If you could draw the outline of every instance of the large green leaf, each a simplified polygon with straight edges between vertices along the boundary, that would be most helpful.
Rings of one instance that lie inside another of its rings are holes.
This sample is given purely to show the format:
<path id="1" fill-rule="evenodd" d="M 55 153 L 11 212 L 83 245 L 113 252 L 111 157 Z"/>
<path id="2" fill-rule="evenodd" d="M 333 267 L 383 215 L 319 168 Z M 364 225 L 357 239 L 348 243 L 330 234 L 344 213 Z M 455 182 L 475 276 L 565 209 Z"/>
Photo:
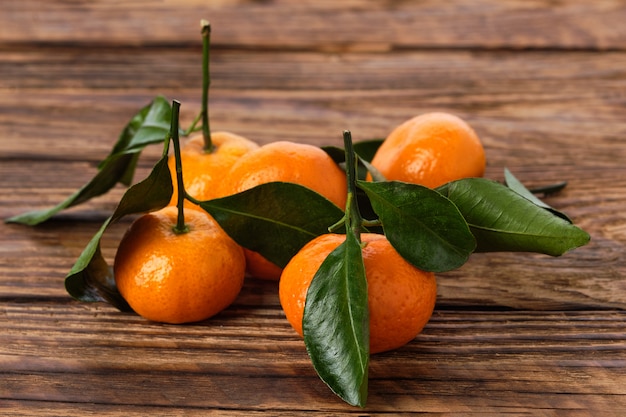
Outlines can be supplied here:
<path id="1" fill-rule="evenodd" d="M 382 223 L 386 237 L 401 256 L 418 268 L 429 271 L 440 272 L 457 268 L 465 263 L 475 248 L 475 240 L 465 220 L 457 208 L 451 201 L 432 189 L 419 185 L 395 181 L 375 182 L 358 181 L 358 187 L 364 190 L 370 199 L 373 208 Z"/>
<path id="2" fill-rule="evenodd" d="M 85 248 L 65 279 L 65 287 L 69 294 L 76 299 L 91 302 L 100 301 L 107 302 L 124 311 L 131 309 L 117 290 L 112 269 L 106 262 L 102 256 L 100 248 L 100 242 L 103 235 L 109 225 L 126 215 L 150 212 L 164 207 L 169 203 L 173 190 L 170 172 L 167 162 L 168 158 L 166 149 L 163 156 L 155 165 L 149 176 L 142 181 L 132 186 L 126 191 L 113 214 L 104 223 Z"/>
<path id="3" fill-rule="evenodd" d="M 131 119 L 122 132 L 111 153 L 99 164 L 97 173 L 90 181 L 57 205 L 48 209 L 31 211 L 17 215 L 6 220 L 8 222 L 35 225 L 42 223 L 61 211 L 70 207 L 78 205 L 109 191 L 119 182 L 127 186 L 131 184 L 139 153 L 148 144 L 161 142 L 167 137 L 171 115 L 171 107 L 164 97 L 156 97 L 151 103 L 143 108 Z"/>
<path id="4" fill-rule="evenodd" d="M 554 256 L 558 256 L 570 250 L 588 243 L 590 237 L 586 232 L 562 218 L 539 206 L 507 187 L 497 182 L 481 178 L 471 178 L 454 181 L 436 189 L 455 203 L 465 218 L 477 241 L 477 251 L 483 252 L 502 251 L 536 252 Z"/>
<path id="5" fill-rule="evenodd" d="M 304 342 L 313 364 L 320 378 L 342 399 L 352 405 L 365 406 L 367 398 L 369 350 L 369 315 L 367 301 L 367 285 L 360 243 L 352 231 L 348 230 L 345 241 L 328 255 L 315 275 L 307 292 L 303 321 Z"/>
<path id="6" fill-rule="evenodd" d="M 200 206 L 211 215 L 230 236 L 241 246 L 260 253 L 269 260 L 283 268 L 300 248 L 313 238 L 328 231 L 328 227 L 334 224 L 343 217 L 343 211 L 321 195 L 301 185 L 283 182 L 274 182 L 259 185 L 249 190 L 227 197 L 201 202 Z"/>

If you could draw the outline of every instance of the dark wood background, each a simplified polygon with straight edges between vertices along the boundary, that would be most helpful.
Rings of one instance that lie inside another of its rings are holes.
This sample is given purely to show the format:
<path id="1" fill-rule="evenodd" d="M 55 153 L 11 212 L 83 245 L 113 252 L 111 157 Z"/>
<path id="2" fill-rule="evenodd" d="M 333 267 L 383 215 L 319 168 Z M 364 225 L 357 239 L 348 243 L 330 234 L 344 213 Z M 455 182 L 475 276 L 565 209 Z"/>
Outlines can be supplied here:
<path id="1" fill-rule="evenodd" d="M 199 112 L 201 95 L 201 55 L 200 18 L 212 23 L 210 113 L 213 128 L 241 134 L 262 144 L 277 140 L 341 145 L 341 130 L 350 129 L 355 140 L 383 137 L 396 125 L 417 114 L 435 110 L 453 112 L 468 121 L 483 139 L 488 159 L 487 177 L 501 180 L 506 166 L 529 187 L 567 180 L 567 189 L 546 199 L 592 235 L 591 243 L 560 258 L 518 253 L 476 254 L 461 269 L 440 275 L 437 311 L 423 333 L 405 348 L 371 358 L 369 406 L 364 411 L 341 403 L 315 375 L 302 342 L 288 325 L 278 303 L 276 283 L 249 280 L 236 303 L 215 318 L 194 325 L 172 326 L 153 324 L 105 305 L 74 302 L 64 291 L 63 280 L 85 245 L 114 207 L 124 190 L 120 188 L 34 228 L 0 223 L 0 415 L 127 415 L 373 415 L 418 412 L 428 415 L 617 415 L 626 414 L 626 169 L 626 2 L 605 0 L 538 1 L 277 1 L 112 1 L 10 0 L 3 2 L 0 23 L 0 215 L 3 219 L 24 211 L 53 206 L 89 180 L 130 117 L 157 94 L 182 101 L 183 126 Z M 103 251 L 110 260 L 129 219 L 112 226 L 103 241 Z M 161 150 L 145 151 L 137 178 L 148 172 Z"/>

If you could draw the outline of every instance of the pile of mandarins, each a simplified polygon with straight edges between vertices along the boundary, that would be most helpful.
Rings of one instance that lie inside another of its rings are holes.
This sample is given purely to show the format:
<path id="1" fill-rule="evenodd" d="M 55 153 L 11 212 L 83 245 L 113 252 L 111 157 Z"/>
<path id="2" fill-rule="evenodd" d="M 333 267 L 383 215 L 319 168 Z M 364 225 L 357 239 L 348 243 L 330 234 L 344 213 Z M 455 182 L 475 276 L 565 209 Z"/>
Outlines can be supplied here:
<path id="1" fill-rule="evenodd" d="M 237 245 L 203 209 L 185 200 L 185 232 L 176 232 L 178 194 L 174 161 L 172 156 L 169 164 L 175 191 L 169 206 L 138 218 L 127 231 L 120 244 L 114 262 L 115 282 L 122 296 L 138 314 L 150 320 L 169 323 L 185 323 L 207 319 L 230 305 L 240 292 L 246 276 L 279 281 L 280 301 L 289 323 L 301 336 L 303 313 L 308 286 L 322 262 L 331 251 L 343 242 L 345 235 L 328 233 L 312 240 L 282 269 L 259 254 Z M 347 184 L 345 171 L 323 150 L 315 146 L 284 141 L 259 146 L 246 138 L 227 132 L 213 132 L 210 146 L 205 146 L 202 136 L 191 138 L 182 149 L 181 155 L 185 192 L 201 201 L 232 195 L 261 184 L 278 181 L 295 183 L 312 189 L 343 209 L 346 205 Z M 393 130 L 380 146 L 371 163 L 385 179 L 414 183 L 433 188 L 457 179 L 483 176 L 486 164 L 484 149 L 474 130 L 463 120 L 448 113 L 427 113 L 410 119 Z M 374 353 L 395 349 L 412 340 L 428 322 L 435 306 L 436 284 L 434 273 L 419 270 L 401 257 L 383 235 L 362 233 L 363 257 L 368 285 L 368 305 L 370 313 L 370 351 Z M 206 256 L 206 248 L 210 248 L 210 256 Z"/>

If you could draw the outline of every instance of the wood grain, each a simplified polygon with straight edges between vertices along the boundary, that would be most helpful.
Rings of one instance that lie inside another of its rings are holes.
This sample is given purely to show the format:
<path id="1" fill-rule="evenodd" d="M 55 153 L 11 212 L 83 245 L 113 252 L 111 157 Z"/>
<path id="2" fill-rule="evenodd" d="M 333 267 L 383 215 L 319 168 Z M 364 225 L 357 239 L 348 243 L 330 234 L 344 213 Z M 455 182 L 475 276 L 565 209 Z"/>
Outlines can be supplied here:
<path id="1" fill-rule="evenodd" d="M 301 341 L 275 306 L 276 294 L 269 284 L 263 287 L 262 296 L 245 293 L 237 303 L 206 324 L 179 326 L 150 324 L 133 315 L 116 313 L 109 308 L 63 302 L 27 305 L 15 303 L 5 304 L 0 361 L 4 374 L 0 384 L 0 395 L 38 403 L 56 401 L 86 406 L 95 402 L 102 407 L 120 404 L 133 408 L 148 406 L 159 407 L 164 414 L 187 409 L 215 409 L 260 411 L 280 405 L 293 412 L 329 413 L 352 410 L 331 397 L 312 369 Z M 620 400 L 626 393 L 620 381 L 625 377 L 623 350 L 626 346 L 618 337 L 626 331 L 623 312 L 500 312 L 497 316 L 487 311 L 437 311 L 423 333 L 414 342 L 394 352 L 374 356 L 371 363 L 369 409 L 381 412 L 425 411 L 478 414 L 477 409 L 491 414 L 539 411 L 557 405 L 575 412 L 577 408 L 601 410 L 608 406 L 623 410 L 626 404 Z M 580 395 L 577 401 L 559 400 L 563 395 Z M 191 379 L 194 385 L 192 391 L 187 384 Z M 258 343 L 260 338 L 273 343 Z M 266 305 L 265 298 L 274 299 Z"/>
<path id="2" fill-rule="evenodd" d="M 614 0 L 520 1 L 316 1 L 193 0 L 146 2 L 7 0 L 0 21 L 0 218 L 54 205 L 89 180 L 130 117 L 157 94 L 182 101 L 182 123 L 187 126 L 200 109 L 201 87 L 199 19 L 207 18 L 212 24 L 210 113 L 214 129 L 234 131 L 262 144 L 277 140 L 341 145 L 341 130 L 350 129 L 356 140 L 385 137 L 395 125 L 417 114 L 438 109 L 460 115 L 474 127 L 484 142 L 488 159 L 487 176 L 501 181 L 505 166 L 530 187 L 568 180 L 566 189 L 545 199 L 592 235 L 591 244 L 558 258 L 522 253 L 475 254 L 463 268 L 439 275 L 436 312 L 423 333 L 402 349 L 371 358 L 368 407 L 361 410 L 341 403 L 315 374 L 303 344 L 283 317 L 275 283 L 249 279 L 236 303 L 211 320 L 184 326 L 159 325 L 101 304 L 84 304 L 70 299 L 63 286 L 64 276 L 122 195 L 122 187 L 36 227 L 0 223 L 0 414 L 15 416 L 139 416 L 152 415 L 231 416 L 423 415 L 452 416 L 621 416 L 626 414 L 626 183 L 624 165 L 626 158 L 626 3 Z M 125 218 L 107 231 L 102 242 L 103 254 L 111 263 L 118 242 L 133 218 Z M 136 177 L 143 178 L 161 153 L 160 146 L 145 150 Z"/>
<path id="3" fill-rule="evenodd" d="M 211 113 L 214 128 L 235 131 L 261 143 L 284 139 L 316 143 L 340 143 L 342 130 L 350 129 L 357 140 L 385 136 L 398 124 L 416 114 L 436 110 L 450 111 L 464 117 L 476 129 L 487 146 L 490 165 L 519 164 L 515 159 L 553 166 L 562 165 L 597 166 L 601 164 L 618 165 L 624 155 L 624 146 L 615 146 L 626 132 L 622 110 L 626 103 L 626 89 L 623 82 L 626 54 L 499 52 L 479 54 L 455 51 L 434 53 L 412 52 L 388 54 L 254 53 L 218 53 L 212 68 Z M 158 94 L 181 100 L 184 118 L 187 124 L 200 109 L 199 51 L 175 51 L 176 73 L 166 67 L 162 71 L 153 69 L 162 58 L 163 50 L 104 50 L 81 55 L 80 65 L 76 65 L 76 50 L 43 48 L 23 52 L 7 51 L 7 62 L 0 70 L 6 89 L 0 99 L 0 121 L 8 128 L 1 155 L 5 158 L 18 157 L 30 147 L 22 147 L 19 141 L 28 140 L 34 151 L 45 145 L 49 158 L 86 158 L 95 162 L 105 155 L 128 119 Z M 89 145 L 72 141 L 76 139 L 88 141 Z M 46 60 L 53 53 L 56 63 Z M 91 149 L 96 153 L 85 155 Z"/>
<path id="4" fill-rule="evenodd" d="M 626 44 L 626 31 L 622 23 L 626 18 L 626 7 L 622 2 L 613 0 L 588 1 L 576 0 L 561 2 L 542 0 L 529 3 L 513 1 L 484 0 L 469 2 L 461 0 L 446 2 L 446 8 L 436 1 L 411 2 L 399 1 L 353 0 L 346 2 L 324 1 L 273 1 L 267 2 L 228 0 L 207 3 L 199 0 L 169 0 L 149 5 L 142 1 L 109 2 L 105 1 L 9 0 L 8 11 L 0 17 L 0 38 L 7 43 L 44 43 L 96 45 L 100 44 L 161 45 L 198 44 L 199 22 L 202 18 L 210 20 L 214 28 L 213 43 L 231 48 L 311 49 L 329 51 L 391 50 L 409 48 L 460 48 L 623 49 Z"/>

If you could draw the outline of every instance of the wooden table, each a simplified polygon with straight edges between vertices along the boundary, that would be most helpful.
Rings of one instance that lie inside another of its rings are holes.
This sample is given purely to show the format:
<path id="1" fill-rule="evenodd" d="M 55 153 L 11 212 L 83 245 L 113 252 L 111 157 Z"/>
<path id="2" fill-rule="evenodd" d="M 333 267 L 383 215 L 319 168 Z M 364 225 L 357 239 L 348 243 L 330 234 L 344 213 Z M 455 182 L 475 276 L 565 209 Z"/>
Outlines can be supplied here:
<path id="1" fill-rule="evenodd" d="M 521 253 L 475 254 L 463 268 L 438 276 L 439 296 L 435 314 L 423 333 L 403 349 L 371 357 L 369 402 L 366 409 L 353 408 L 332 395 L 313 370 L 301 339 L 291 330 L 279 306 L 276 283 L 249 280 L 235 304 L 213 319 L 198 324 L 178 326 L 155 324 L 105 305 L 80 303 L 68 297 L 62 282 L 76 258 L 124 193 L 122 187 L 36 227 L 0 223 L 0 415 L 98 416 L 195 415 L 370 415 L 416 413 L 427 415 L 520 415 L 617 416 L 626 413 L 626 63 L 626 3 L 618 1 L 477 1 L 423 2 L 358 0 L 342 1 L 108 1 L 7 0 L 0 15 L 0 215 L 3 219 L 28 210 L 53 206 L 89 180 L 130 117 L 157 94 L 182 101 L 183 124 L 188 125 L 201 106 L 201 57 L 200 18 L 209 19 L 213 26 L 210 109 L 213 129 L 234 131 L 262 144 L 278 140 L 341 145 L 341 130 L 350 129 L 355 140 L 384 137 L 395 125 L 417 114 L 435 110 L 453 112 L 471 123 L 486 145 L 489 178 L 502 180 L 505 166 L 530 187 L 568 180 L 567 189 L 546 199 L 591 234 L 592 243 L 559 258 Z M 103 252 L 109 261 L 130 220 L 123 220 L 108 231 L 103 241 Z M 161 152 L 160 147 L 144 152 L 137 178 L 143 178 Z"/>

